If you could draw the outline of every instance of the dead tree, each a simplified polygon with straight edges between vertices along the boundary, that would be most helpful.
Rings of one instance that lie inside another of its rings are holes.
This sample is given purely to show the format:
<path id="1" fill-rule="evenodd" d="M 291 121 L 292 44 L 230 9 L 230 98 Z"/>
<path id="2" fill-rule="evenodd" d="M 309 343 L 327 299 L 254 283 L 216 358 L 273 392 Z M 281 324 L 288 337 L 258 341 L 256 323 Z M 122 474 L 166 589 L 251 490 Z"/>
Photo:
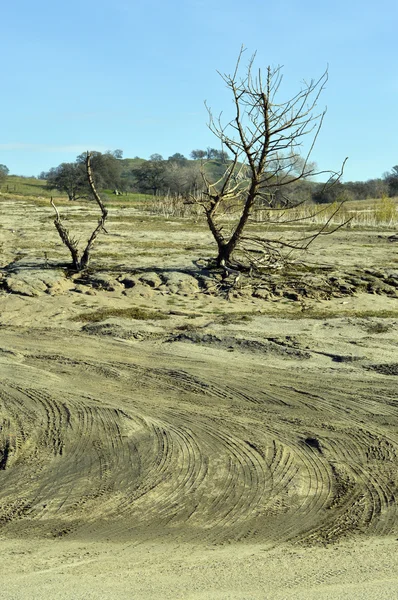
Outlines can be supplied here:
<path id="1" fill-rule="evenodd" d="M 260 69 L 254 73 L 254 55 L 250 61 L 243 77 L 239 73 L 244 50 L 242 47 L 233 75 L 220 74 L 232 96 L 234 107 L 234 117 L 224 125 L 221 116 L 215 119 L 210 108 L 206 105 L 209 115 L 209 128 L 221 142 L 221 147 L 230 150 L 232 159 L 221 179 L 215 182 L 209 181 L 205 163 L 202 172 L 205 190 L 200 197 L 191 198 L 190 202 L 200 203 L 204 209 L 208 225 L 218 247 L 217 265 L 243 266 L 232 258 L 237 250 L 252 263 L 258 263 L 259 257 L 269 263 L 279 260 L 284 250 L 291 252 L 298 249 L 306 249 L 316 236 L 331 232 L 328 226 L 331 219 L 315 234 L 298 239 L 274 238 L 261 235 L 251 236 L 247 230 L 257 211 L 268 211 L 268 224 L 292 222 L 293 218 L 289 216 L 289 210 L 306 201 L 296 199 L 291 192 L 302 181 L 320 174 L 309 160 L 326 111 L 316 112 L 317 103 L 328 77 L 327 71 L 316 81 L 305 83 L 298 93 L 285 102 L 276 101 L 282 79 L 280 68 L 272 69 L 268 67 L 264 82 Z M 339 180 L 341 172 L 321 172 L 328 174 L 328 185 Z"/>
<path id="2" fill-rule="evenodd" d="M 90 159 L 90 153 L 87 151 L 86 162 L 86 168 L 89 185 L 93 196 L 101 211 L 101 216 L 98 221 L 97 225 L 91 234 L 82 253 L 79 251 L 78 242 L 70 233 L 63 223 L 56 207 L 51 197 L 51 204 L 55 211 L 56 216 L 54 220 L 54 224 L 62 241 L 69 250 L 71 255 L 74 269 L 79 272 L 88 267 L 90 258 L 90 253 L 95 242 L 98 236 L 102 231 L 106 233 L 105 224 L 108 213 L 95 187 L 92 174 Z"/>

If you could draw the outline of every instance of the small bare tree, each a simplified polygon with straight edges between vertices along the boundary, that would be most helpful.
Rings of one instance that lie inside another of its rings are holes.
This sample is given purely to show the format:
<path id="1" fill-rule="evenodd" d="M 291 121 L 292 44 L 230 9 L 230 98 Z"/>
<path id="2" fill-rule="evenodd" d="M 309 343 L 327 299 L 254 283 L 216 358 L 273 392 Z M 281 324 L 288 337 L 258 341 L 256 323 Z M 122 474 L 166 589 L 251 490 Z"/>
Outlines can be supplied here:
<path id="1" fill-rule="evenodd" d="M 107 218 L 108 212 L 103 203 L 96 189 L 93 181 L 90 158 L 90 153 L 87 151 L 86 162 L 86 169 L 89 185 L 93 196 L 101 211 L 101 215 L 96 226 L 88 240 L 86 246 L 81 254 L 78 247 L 78 242 L 70 233 L 62 222 L 58 211 L 52 199 L 51 204 L 55 210 L 56 216 L 54 220 L 54 224 L 62 241 L 69 250 L 72 258 L 73 268 L 77 271 L 81 271 L 88 267 L 89 263 L 91 250 L 98 236 L 102 231 L 106 233 L 105 224 Z"/>
<path id="2" fill-rule="evenodd" d="M 288 211 L 304 202 L 301 193 L 299 201 L 295 193 L 300 182 L 322 173 L 328 173 L 328 185 L 338 180 L 343 172 L 317 172 L 314 163 L 310 162 L 310 157 L 326 111 L 316 112 L 317 103 L 328 77 L 327 71 L 316 81 L 306 82 L 297 94 L 285 102 L 278 102 L 276 98 L 282 79 L 280 68 L 272 69 L 268 67 L 264 82 L 260 69 L 254 74 L 254 55 L 250 60 L 243 78 L 239 74 L 244 49 L 242 47 L 233 75 L 220 74 L 232 95 L 234 106 L 234 118 L 223 125 L 221 117 L 215 118 L 210 108 L 206 105 L 209 115 L 209 128 L 220 140 L 222 148 L 227 148 L 233 157 L 221 179 L 211 183 L 206 173 L 205 163 L 202 172 L 205 190 L 200 197 L 191 198 L 190 202 L 198 202 L 203 206 L 209 228 L 218 246 L 217 265 L 244 266 L 233 261 L 233 255 L 238 249 L 253 263 L 259 263 L 259 253 L 263 262 L 269 264 L 281 258 L 283 251 L 303 250 L 319 235 L 330 232 L 327 226 L 333 218 L 333 214 L 320 231 L 300 239 L 278 239 L 246 234 L 248 224 L 254 219 L 256 211 L 269 211 L 268 223 L 272 223 L 272 214 L 278 215 L 274 223 L 291 222 Z"/>

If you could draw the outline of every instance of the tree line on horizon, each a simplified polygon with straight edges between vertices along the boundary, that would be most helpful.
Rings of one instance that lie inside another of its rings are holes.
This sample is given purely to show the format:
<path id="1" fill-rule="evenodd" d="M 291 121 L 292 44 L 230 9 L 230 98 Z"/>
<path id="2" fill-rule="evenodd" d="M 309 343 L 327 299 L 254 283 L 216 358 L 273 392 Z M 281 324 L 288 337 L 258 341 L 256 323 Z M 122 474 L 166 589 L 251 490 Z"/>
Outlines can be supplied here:
<path id="1" fill-rule="evenodd" d="M 137 192 L 146 194 L 157 195 L 169 193 L 182 195 L 200 189 L 201 183 L 200 163 L 207 161 L 212 162 L 212 169 L 217 177 L 221 173 L 228 161 L 228 153 L 212 148 L 192 150 L 190 160 L 180 153 L 175 153 L 166 160 L 159 153 L 154 153 L 147 160 L 136 157 L 132 159 L 123 159 L 123 150 L 108 151 L 104 153 L 95 151 L 91 152 L 94 177 L 97 188 L 102 190 L 107 189 L 119 193 Z M 48 189 L 54 189 L 67 194 L 70 200 L 75 200 L 87 196 L 88 188 L 85 170 L 85 153 L 79 155 L 74 163 L 62 163 L 46 172 L 41 172 L 38 178 L 46 180 Z"/>
<path id="2" fill-rule="evenodd" d="M 133 159 L 124 159 L 122 150 L 109 151 L 104 153 L 92 151 L 92 165 L 97 188 L 103 190 L 107 189 L 122 193 L 134 192 L 157 196 L 171 194 L 184 196 L 190 193 L 201 192 L 204 188 L 202 168 L 211 180 L 216 181 L 221 178 L 231 160 L 227 152 L 211 148 L 205 150 L 195 149 L 190 154 L 190 159 L 178 152 L 165 159 L 159 153 L 154 153 L 147 160 L 137 157 Z M 398 164 L 381 177 L 362 181 L 335 182 L 333 186 L 325 188 L 324 184 L 308 180 L 292 184 L 299 199 L 321 204 L 334 202 L 340 200 L 363 200 L 385 196 L 394 197 L 398 195 Z M 87 196 L 88 190 L 84 164 L 85 153 L 79 155 L 74 163 L 62 163 L 46 172 L 40 173 L 39 178 L 46 180 L 48 189 L 54 189 L 67 194 L 71 201 Z"/>
<path id="3" fill-rule="evenodd" d="M 123 159 L 123 151 L 119 149 L 103 153 L 92 151 L 92 161 L 95 183 L 99 190 L 109 189 L 117 193 L 139 193 L 157 195 L 173 194 L 182 196 L 204 190 L 204 185 L 201 169 L 203 165 L 210 178 L 216 181 L 221 177 L 230 159 L 227 152 L 208 147 L 206 150 L 194 149 L 190 154 L 190 159 L 178 152 L 165 159 L 158 153 L 152 154 L 148 160 L 137 157 L 133 159 Z M 323 184 L 308 180 L 297 184 L 295 191 L 300 200 L 304 199 L 318 204 L 331 203 L 340 200 L 363 200 L 385 196 L 394 197 L 398 195 L 398 164 L 389 171 L 384 173 L 382 177 L 361 181 L 337 182 L 325 189 Z M 66 194 L 71 201 L 87 197 L 90 191 L 87 182 L 85 167 L 86 153 L 77 156 L 75 162 L 64 162 L 46 172 L 41 172 L 37 178 L 46 181 L 47 187 Z M 4 182 L 10 171 L 6 165 L 0 163 L 0 185 Z"/>

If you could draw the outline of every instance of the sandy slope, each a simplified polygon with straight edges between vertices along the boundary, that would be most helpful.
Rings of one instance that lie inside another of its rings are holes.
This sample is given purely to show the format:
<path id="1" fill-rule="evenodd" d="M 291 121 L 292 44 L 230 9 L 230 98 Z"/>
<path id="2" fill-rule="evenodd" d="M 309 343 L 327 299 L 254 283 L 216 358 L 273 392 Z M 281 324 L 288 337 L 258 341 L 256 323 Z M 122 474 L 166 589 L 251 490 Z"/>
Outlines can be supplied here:
<path id="1" fill-rule="evenodd" d="M 337 597 L 355 584 L 350 597 L 388 597 L 396 581 L 398 507 L 397 503 L 397 407 L 395 378 L 356 366 L 356 362 L 340 363 L 317 353 L 311 358 L 216 348 L 180 342 L 141 342 L 91 336 L 70 331 L 2 328 L 1 379 L 2 448 L 1 497 L 2 548 L 12 559 L 3 576 L 9 599 L 23 597 L 27 580 L 35 586 L 24 597 L 40 598 L 49 585 L 52 598 L 129 597 L 134 589 L 137 597 L 202 598 L 264 598 L 265 589 L 275 598 Z M 307 333 L 307 347 L 315 343 Z"/>
<path id="2" fill-rule="evenodd" d="M 294 320 L 277 317 L 282 305 L 245 298 L 229 302 L 198 292 L 190 295 L 164 291 L 132 297 L 120 286 L 112 291 L 88 289 L 81 284 L 30 297 L 3 291 L 0 295 L 0 499 L 1 599 L 180 598 L 261 599 L 398 598 L 398 427 L 397 370 L 398 322 L 396 318 L 354 318 L 353 310 L 394 310 L 397 299 L 363 294 L 322 304 L 326 310 L 341 311 L 342 317 Z M 75 320 L 79 314 L 110 307 L 124 309 L 138 304 L 169 315 L 162 321 L 112 317 L 96 323 Z M 253 314 L 246 320 L 238 315 L 244 310 Z"/>

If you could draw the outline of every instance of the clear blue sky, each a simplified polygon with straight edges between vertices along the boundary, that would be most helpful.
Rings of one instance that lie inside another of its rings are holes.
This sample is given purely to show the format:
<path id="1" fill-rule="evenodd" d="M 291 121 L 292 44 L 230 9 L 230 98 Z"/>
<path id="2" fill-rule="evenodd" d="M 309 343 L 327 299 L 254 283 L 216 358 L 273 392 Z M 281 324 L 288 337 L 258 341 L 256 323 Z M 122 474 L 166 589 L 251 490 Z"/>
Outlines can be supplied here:
<path id="1" fill-rule="evenodd" d="M 325 123 L 312 156 L 321 169 L 338 169 L 344 158 L 348 157 L 344 180 L 363 180 L 380 176 L 398 162 L 398 0 L 285 0 L 281 2 L 262 0 L 168 0 L 121 0 L 86 2 L 78 0 L 14 0 L 2 5 L 0 46 L 2 59 L 0 162 L 7 165 L 13 174 L 34 175 L 66 161 L 74 161 L 77 154 L 87 149 L 104 150 L 122 148 L 125 157 L 147 157 L 154 152 L 166 157 L 177 152 L 188 155 L 193 148 L 218 147 L 217 141 L 206 128 L 207 114 L 203 103 L 206 99 L 216 112 L 229 109 L 231 101 L 216 70 L 231 72 L 242 43 L 248 48 L 248 55 L 257 50 L 257 65 L 261 67 L 283 65 L 284 77 L 280 99 L 286 99 L 299 88 L 302 81 L 318 77 L 329 64 L 329 81 L 320 101 L 320 107 L 328 106 Z"/>

